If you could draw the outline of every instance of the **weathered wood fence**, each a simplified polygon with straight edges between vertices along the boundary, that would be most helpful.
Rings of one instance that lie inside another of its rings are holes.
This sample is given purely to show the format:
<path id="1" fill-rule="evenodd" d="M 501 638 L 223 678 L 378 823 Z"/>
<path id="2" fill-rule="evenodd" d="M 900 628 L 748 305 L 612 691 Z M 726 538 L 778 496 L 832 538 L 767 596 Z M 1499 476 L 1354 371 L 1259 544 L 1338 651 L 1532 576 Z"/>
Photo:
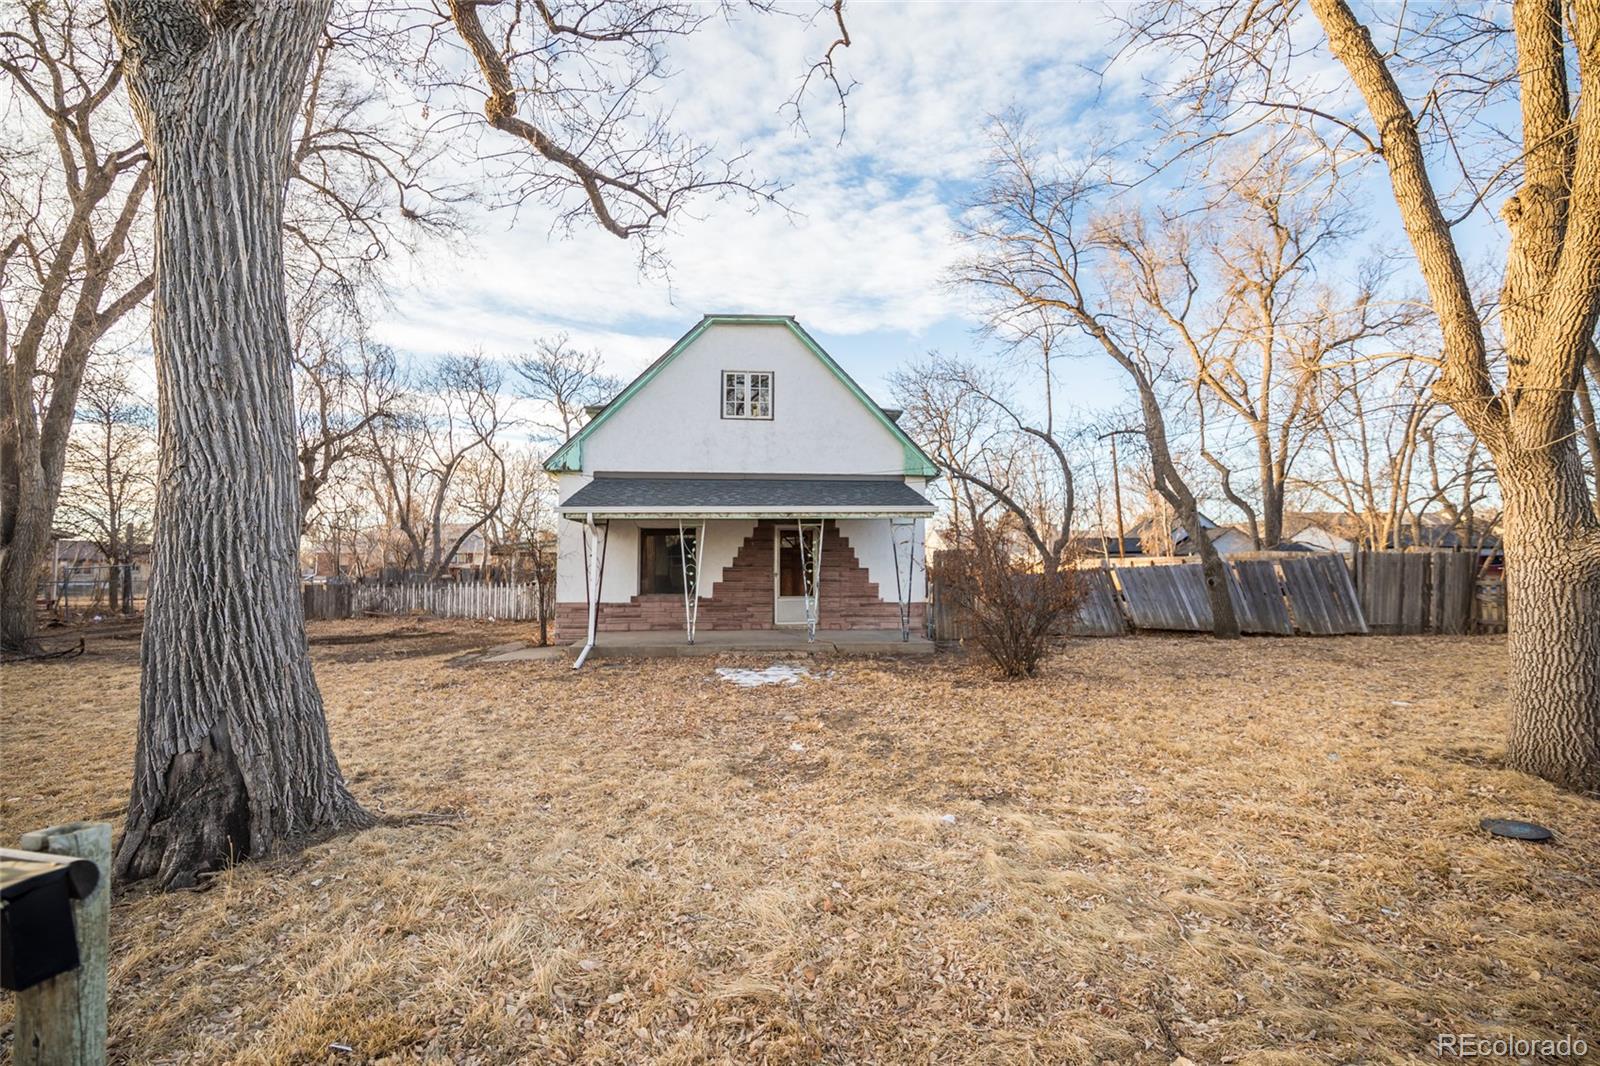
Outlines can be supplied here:
<path id="1" fill-rule="evenodd" d="M 1473 633 L 1504 629 L 1503 583 L 1477 578 L 1473 553 L 1437 552 L 1367 552 L 1357 557 L 1354 574 L 1338 553 L 1241 552 L 1224 560 L 1230 596 L 1245 634 L 1328 635 L 1375 633 Z M 1198 559 L 1170 557 L 1086 562 L 1080 567 L 1085 599 L 1066 630 L 1074 635 L 1115 636 L 1134 630 L 1208 632 L 1212 627 L 1210 604 Z M 932 635 L 941 641 L 971 637 L 970 623 L 944 596 L 938 574 L 932 575 L 930 613 Z"/>
<path id="2" fill-rule="evenodd" d="M 1223 560 L 1230 596 L 1243 633 L 1287 635 L 1298 633 L 1314 635 L 1358 634 L 1368 632 L 1353 585 L 1341 556 L 1330 553 L 1242 553 Z M 1210 602 L 1198 559 L 1121 560 L 1093 565 L 1109 574 L 1119 590 L 1130 627 L 1138 629 L 1207 632 L 1213 627 Z"/>
<path id="3" fill-rule="evenodd" d="M 506 621 L 537 621 L 540 616 L 538 598 L 533 583 L 495 584 L 483 582 L 453 582 L 430 584 L 354 585 L 353 611 L 362 614 L 393 614 L 424 613 L 443 617 Z M 553 588 L 545 587 L 545 618 L 553 619 Z"/>
<path id="4" fill-rule="evenodd" d="M 304 617 L 309 620 L 349 619 L 353 612 L 353 586 L 347 583 L 329 583 L 325 584 L 303 584 L 302 589 Z"/>
<path id="5" fill-rule="evenodd" d="M 1358 552 L 1354 559 L 1355 581 L 1367 621 L 1373 632 L 1410 634 L 1421 633 L 1460 634 L 1505 631 L 1505 584 L 1500 576 L 1479 578 L 1476 553 L 1441 551 L 1411 551 L 1407 552 Z"/>

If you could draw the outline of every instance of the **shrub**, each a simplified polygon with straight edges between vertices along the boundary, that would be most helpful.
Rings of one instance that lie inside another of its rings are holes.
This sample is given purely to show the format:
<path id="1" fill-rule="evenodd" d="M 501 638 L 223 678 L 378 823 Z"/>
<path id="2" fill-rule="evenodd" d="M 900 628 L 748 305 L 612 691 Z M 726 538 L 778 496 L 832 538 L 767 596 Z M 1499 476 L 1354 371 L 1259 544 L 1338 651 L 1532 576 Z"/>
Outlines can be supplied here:
<path id="1" fill-rule="evenodd" d="M 1042 566 L 1035 553 L 1022 550 L 991 525 L 979 521 L 963 531 L 952 550 L 940 553 L 936 575 L 940 592 L 967 620 L 974 632 L 973 641 L 988 655 L 1002 678 L 1034 677 L 1045 653 L 1051 633 L 1071 618 L 1081 599 L 1081 587 L 1076 571 L 1062 565 Z"/>

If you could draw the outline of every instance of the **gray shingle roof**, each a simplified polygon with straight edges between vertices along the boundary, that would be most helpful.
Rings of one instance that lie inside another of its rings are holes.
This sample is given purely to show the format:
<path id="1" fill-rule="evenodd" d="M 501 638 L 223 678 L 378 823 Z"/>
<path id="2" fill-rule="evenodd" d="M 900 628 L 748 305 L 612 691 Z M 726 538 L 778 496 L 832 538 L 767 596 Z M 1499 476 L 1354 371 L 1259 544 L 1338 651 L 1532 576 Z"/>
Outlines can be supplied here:
<path id="1" fill-rule="evenodd" d="M 560 506 L 563 512 L 594 510 L 638 512 L 667 509 L 694 508 L 708 511 L 773 510 L 792 509 L 812 514 L 830 509 L 911 513 L 930 513 L 933 504 L 901 480 L 842 480 L 786 478 L 722 478 L 598 477 L 577 491 Z"/>

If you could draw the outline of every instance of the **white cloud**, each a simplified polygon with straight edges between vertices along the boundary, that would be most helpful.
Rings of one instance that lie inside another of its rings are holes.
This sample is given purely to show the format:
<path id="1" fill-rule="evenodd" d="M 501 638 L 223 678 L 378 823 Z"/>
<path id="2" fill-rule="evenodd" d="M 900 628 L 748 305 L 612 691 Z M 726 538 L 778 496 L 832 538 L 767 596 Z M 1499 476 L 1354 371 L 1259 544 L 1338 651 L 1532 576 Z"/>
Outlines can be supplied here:
<path id="1" fill-rule="evenodd" d="M 960 313 L 963 302 L 941 284 L 952 255 L 954 219 L 966 185 L 980 174 L 985 118 L 1018 104 L 1059 138 L 1070 139 L 1105 115 L 1083 112 L 1099 83 L 1083 65 L 1103 48 L 1113 29 L 1100 10 L 1078 6 L 947 4 L 863 4 L 846 8 L 853 44 L 838 60 L 859 84 L 848 97 L 848 134 L 839 144 L 838 110 L 825 85 L 815 84 L 806 107 L 811 136 L 797 135 L 780 109 L 833 34 L 831 22 L 743 12 L 677 43 L 670 59 L 679 73 L 663 92 L 680 128 L 729 152 L 746 152 L 753 172 L 787 183 L 790 213 L 768 206 L 752 212 L 743 200 L 700 204 L 661 240 L 672 269 L 666 278 L 640 275 L 633 246 L 589 226 L 563 239 L 548 234 L 552 211 L 525 207 L 511 229 L 509 215 L 481 214 L 470 254 L 410 265 L 413 286 L 380 325 L 380 335 L 397 346 L 426 353 L 480 346 L 494 353 L 526 349 L 533 337 L 562 328 L 603 348 L 615 373 L 635 372 L 703 313 L 719 311 L 794 313 L 812 327 L 835 334 L 902 332 L 909 340 Z"/>

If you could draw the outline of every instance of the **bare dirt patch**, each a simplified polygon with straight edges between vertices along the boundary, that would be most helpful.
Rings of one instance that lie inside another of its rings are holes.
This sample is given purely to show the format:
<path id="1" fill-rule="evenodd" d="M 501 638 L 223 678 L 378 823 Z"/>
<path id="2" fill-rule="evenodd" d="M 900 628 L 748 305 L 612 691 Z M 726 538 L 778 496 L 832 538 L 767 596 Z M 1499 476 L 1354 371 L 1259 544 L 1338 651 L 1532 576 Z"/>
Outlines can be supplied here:
<path id="1" fill-rule="evenodd" d="M 829 660 L 830 676 L 744 689 L 717 678 L 715 665 L 766 667 L 772 659 L 657 660 L 573 673 L 563 661 L 447 666 L 465 650 L 528 637 L 524 627 L 464 626 L 429 619 L 316 624 L 312 632 L 337 750 L 359 797 L 397 823 L 224 873 L 205 894 L 121 893 L 113 914 L 112 1055 L 117 1062 L 1171 1062 L 1406 1061 L 1426 1057 L 1437 1032 L 1600 1038 L 1600 804 L 1503 769 L 1504 645 L 1495 639 L 1401 638 L 1216 642 L 1188 637 L 1069 642 L 1034 683 L 995 683 L 968 661 Z M 92 640 L 82 659 L 5 668 L 0 838 L 69 818 L 121 819 L 137 709 L 137 646 Z M 1532 818 L 1559 833 L 1553 847 L 1491 839 L 1476 824 L 1488 815 Z"/>

